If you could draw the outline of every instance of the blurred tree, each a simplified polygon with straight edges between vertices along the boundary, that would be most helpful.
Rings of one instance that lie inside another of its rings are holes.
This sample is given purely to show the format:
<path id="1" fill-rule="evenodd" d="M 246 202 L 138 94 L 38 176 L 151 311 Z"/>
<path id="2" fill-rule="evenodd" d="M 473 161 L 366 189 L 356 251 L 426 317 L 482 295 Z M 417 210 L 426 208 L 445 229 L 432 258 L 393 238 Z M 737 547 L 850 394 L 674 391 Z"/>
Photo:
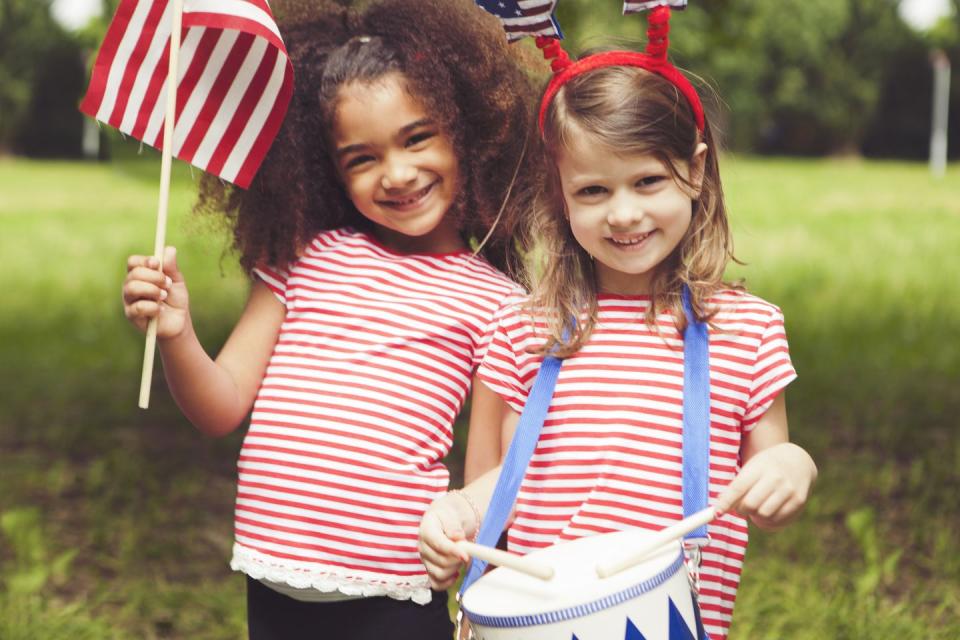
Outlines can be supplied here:
<path id="1" fill-rule="evenodd" d="M 37 62 L 43 58 L 54 44 L 64 38 L 65 34 L 52 18 L 50 12 L 51 0 L 0 0 L 0 152 L 10 149 L 14 136 L 30 104 Z"/>
<path id="2" fill-rule="evenodd" d="M 74 39 L 62 38 L 50 45 L 47 51 L 36 61 L 29 105 L 22 118 L 13 139 L 14 152 L 33 157 L 61 157 L 78 158 L 82 156 L 83 116 L 77 108 L 85 87 L 86 72 L 81 48 Z"/>
<path id="3" fill-rule="evenodd" d="M 120 0 L 101 0 L 102 9 L 100 15 L 93 18 L 85 25 L 75 33 L 75 36 L 89 56 L 88 66 L 92 65 L 94 57 L 106 33 L 107 28 L 115 13 Z"/>
<path id="4" fill-rule="evenodd" d="M 674 17 L 671 27 L 671 54 L 679 66 L 691 69 L 717 88 L 731 111 L 712 115 L 726 130 L 729 143 L 736 148 L 768 152 L 812 154 L 854 151 L 860 147 L 878 104 L 885 76 L 892 60 L 917 40 L 897 14 L 898 0 L 693 0 L 683 14 Z M 642 46 L 646 25 L 642 16 L 621 17 L 616 0 L 561 0 L 557 14 L 567 33 L 570 48 L 575 51 L 595 43 L 594 34 L 632 39 Z"/>
<path id="5" fill-rule="evenodd" d="M 951 63 L 951 73 L 948 136 L 948 153 L 951 158 L 960 158 L 960 0 L 954 0 L 954 14 L 942 18 L 927 32 L 914 35 L 908 46 L 901 48 L 890 64 L 876 112 L 863 144 L 863 153 L 868 156 L 925 159 L 929 156 L 931 129 L 933 70 L 931 64 L 931 51 L 943 50 Z"/>

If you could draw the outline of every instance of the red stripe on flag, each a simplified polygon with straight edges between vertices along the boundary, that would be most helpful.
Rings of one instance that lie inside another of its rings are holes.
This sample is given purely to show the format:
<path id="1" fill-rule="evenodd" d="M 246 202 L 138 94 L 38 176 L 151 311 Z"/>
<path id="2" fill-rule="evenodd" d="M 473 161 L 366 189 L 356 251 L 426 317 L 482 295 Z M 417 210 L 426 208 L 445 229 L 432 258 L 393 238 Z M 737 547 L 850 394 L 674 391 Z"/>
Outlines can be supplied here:
<path id="1" fill-rule="evenodd" d="M 187 102 L 190 98 L 201 77 L 222 34 L 215 30 L 204 30 L 196 50 L 182 79 L 178 85 L 175 116 L 175 123 L 178 122 Z M 147 142 L 157 148 L 162 148 L 164 117 L 155 139 Z"/>
<path id="2" fill-rule="evenodd" d="M 156 64 L 142 101 L 139 106 L 137 119 L 130 134 L 134 139 L 143 140 L 149 121 L 168 75 L 169 67 L 170 39 L 168 39 L 161 55 Z"/>
<path id="3" fill-rule="evenodd" d="M 112 126 L 119 126 L 123 118 L 130 97 L 130 93 L 136 80 L 147 52 L 155 37 L 157 28 L 163 15 L 167 2 L 155 2 L 150 8 L 143 27 L 136 44 L 126 64 L 122 80 L 119 87 L 117 100 L 108 121 Z"/>
<path id="4" fill-rule="evenodd" d="M 113 19 L 110 24 L 94 65 L 88 90 L 80 106 L 80 110 L 91 117 L 95 117 L 100 107 L 103 97 L 110 70 L 123 37 L 137 4 L 137 0 L 123 0 L 118 6 Z"/>
<path id="5" fill-rule="evenodd" d="M 243 33 L 238 37 L 226 59 L 206 97 L 203 105 L 177 157 L 187 162 L 192 162 L 193 157 L 214 120 L 226 96 L 254 41 L 254 35 Z"/>
<path id="6" fill-rule="evenodd" d="M 196 27 L 198 26 L 211 28 L 235 30 L 244 33 L 249 33 L 265 39 L 272 45 L 282 51 L 286 52 L 285 46 L 276 33 L 255 20 L 232 15 L 209 13 L 192 12 L 184 14 L 184 26 Z"/>
<path id="7" fill-rule="evenodd" d="M 273 16 L 269 6 L 265 0 L 240 0 L 246 3 L 257 7 L 263 11 L 268 15 Z"/>
<path id="8" fill-rule="evenodd" d="M 233 183 L 242 188 L 248 188 L 256 172 L 259 168 L 281 126 L 289 103 L 293 93 L 293 74 L 289 62 L 281 90 L 278 95 L 270 114 L 236 177 Z"/>
<path id="9" fill-rule="evenodd" d="M 218 144 L 205 170 L 219 176 L 230 154 L 240 137 L 270 78 L 279 53 L 276 48 L 268 47 L 262 59 L 258 68 L 250 82 Z"/>

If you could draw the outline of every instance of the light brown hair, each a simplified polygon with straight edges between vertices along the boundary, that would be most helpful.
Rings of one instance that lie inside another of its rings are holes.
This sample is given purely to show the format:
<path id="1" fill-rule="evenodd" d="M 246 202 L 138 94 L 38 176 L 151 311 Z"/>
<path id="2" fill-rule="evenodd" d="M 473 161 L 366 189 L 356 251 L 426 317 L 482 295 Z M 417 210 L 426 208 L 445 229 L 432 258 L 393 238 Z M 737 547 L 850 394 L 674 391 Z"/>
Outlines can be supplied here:
<path id="1" fill-rule="evenodd" d="M 542 183 L 531 213 L 516 225 L 521 246 L 539 259 L 539 264 L 527 267 L 527 283 L 532 292 L 530 306 L 547 316 L 549 335 L 543 351 L 554 350 L 561 357 L 573 354 L 587 341 L 597 320 L 598 292 L 592 257 L 575 240 L 565 215 L 565 205 L 555 159 L 568 150 L 574 135 L 623 155 L 649 154 L 661 161 L 681 187 L 696 192 L 696 180 L 686 179 L 679 169 L 684 162 L 689 167 L 700 142 L 707 144 L 700 194 L 694 201 L 691 224 L 673 253 L 654 270 L 651 288 L 652 302 L 644 320 L 654 329 L 656 316 L 665 310 L 672 313 L 679 331 L 687 326 L 681 300 L 682 285 L 690 286 L 692 309 L 698 320 L 709 320 L 716 311 L 707 308 L 706 299 L 721 288 L 740 286 L 722 281 L 724 270 L 734 254 L 718 168 L 717 147 L 708 121 L 702 133 L 698 132 L 692 110 L 682 94 L 666 79 L 637 67 L 616 66 L 599 68 L 572 79 L 560 91 L 549 105 L 544 125 Z"/>

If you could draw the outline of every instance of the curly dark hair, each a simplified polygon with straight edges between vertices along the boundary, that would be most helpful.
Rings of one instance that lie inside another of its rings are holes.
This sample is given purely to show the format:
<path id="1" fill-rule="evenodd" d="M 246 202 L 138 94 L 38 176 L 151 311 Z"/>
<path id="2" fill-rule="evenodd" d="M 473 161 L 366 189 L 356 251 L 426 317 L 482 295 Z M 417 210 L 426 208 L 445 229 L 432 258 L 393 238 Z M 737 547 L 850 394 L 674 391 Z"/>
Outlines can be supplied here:
<path id="1" fill-rule="evenodd" d="M 292 261 L 319 231 L 349 226 L 368 230 L 372 225 L 354 208 L 340 181 L 329 140 L 339 87 L 350 81 L 370 82 L 389 72 L 402 72 L 410 91 L 451 138 L 459 163 L 459 198 L 447 215 L 455 215 L 464 241 L 476 247 L 494 225 L 508 191 L 512 194 L 507 204 L 510 210 L 529 206 L 532 172 L 525 149 L 532 128 L 535 93 L 522 52 L 511 48 L 497 19 L 478 8 L 471 0 L 375 0 L 358 9 L 319 0 L 276 2 L 278 22 L 294 68 L 295 90 L 285 121 L 249 189 L 245 191 L 206 175 L 201 183 L 197 210 L 225 213 L 232 224 L 235 247 L 246 270 L 262 265 L 284 265 Z M 498 224 L 482 249 L 487 260 L 503 270 L 511 250 L 507 225 Z M 503 219 L 514 218 L 508 210 Z"/>

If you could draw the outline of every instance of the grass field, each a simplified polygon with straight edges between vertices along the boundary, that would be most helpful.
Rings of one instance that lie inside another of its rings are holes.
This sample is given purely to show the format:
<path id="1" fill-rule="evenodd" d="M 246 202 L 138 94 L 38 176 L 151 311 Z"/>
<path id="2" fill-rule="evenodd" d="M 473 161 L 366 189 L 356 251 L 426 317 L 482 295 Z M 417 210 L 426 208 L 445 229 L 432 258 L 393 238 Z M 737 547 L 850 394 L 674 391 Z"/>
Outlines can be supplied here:
<path id="1" fill-rule="evenodd" d="M 755 292 L 783 307 L 798 379 L 788 391 L 793 439 L 813 452 L 822 473 L 805 516 L 788 530 L 773 535 L 754 531 L 731 639 L 960 638 L 960 437 L 960 284 L 955 256 L 960 245 L 960 167 L 952 166 L 945 180 L 933 181 L 923 165 L 846 161 L 805 161 L 727 157 L 723 169 L 739 256 L 747 265 L 730 270 Z M 150 411 L 135 408 L 143 341 L 123 320 L 118 291 L 128 253 L 152 251 L 158 161 L 149 159 L 105 165 L 0 160 L 0 485 L 0 638 L 7 640 L 133 638 L 245 638 L 243 579 L 228 570 L 235 461 L 241 434 L 215 441 L 203 438 L 179 416 L 157 374 Z M 221 345 L 241 307 L 247 290 L 221 231 L 210 221 L 188 215 L 193 184 L 188 168 L 176 167 L 168 238 L 189 281 L 198 333 L 211 351 Z"/>

